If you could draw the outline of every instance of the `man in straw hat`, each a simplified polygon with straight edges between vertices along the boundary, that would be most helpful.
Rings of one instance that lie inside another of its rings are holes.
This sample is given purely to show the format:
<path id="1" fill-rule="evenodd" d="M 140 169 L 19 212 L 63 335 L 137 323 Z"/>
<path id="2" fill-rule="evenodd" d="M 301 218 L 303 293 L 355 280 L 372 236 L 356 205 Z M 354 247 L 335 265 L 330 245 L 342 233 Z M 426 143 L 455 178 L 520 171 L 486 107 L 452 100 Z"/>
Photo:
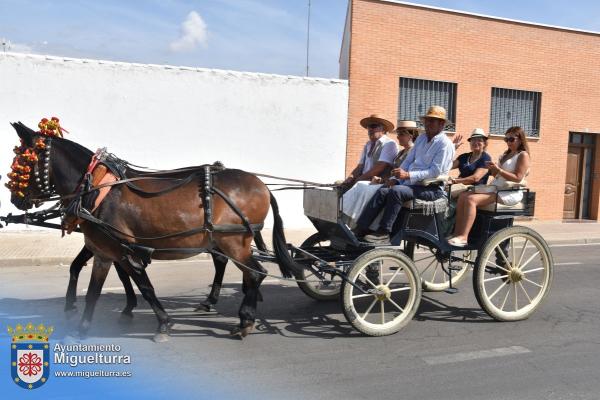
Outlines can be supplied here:
<path id="1" fill-rule="evenodd" d="M 425 115 L 420 117 L 425 129 L 425 134 L 421 134 L 417 139 L 414 146 L 399 168 L 393 169 L 391 182 L 389 186 L 380 188 L 367 205 L 357 221 L 357 234 L 364 234 L 378 214 L 383 210 L 383 215 L 377 231 L 364 237 L 364 241 L 375 242 L 389 242 L 392 229 L 404 202 L 415 198 L 432 201 L 444 196 L 443 188 L 439 185 L 423 186 L 419 184 L 422 180 L 449 174 L 455 152 L 454 143 L 445 134 L 443 130 L 447 120 L 445 108 L 438 106 L 431 106 Z"/>
<path id="2" fill-rule="evenodd" d="M 358 181 L 369 181 L 376 176 L 380 176 L 391 166 L 398 152 L 398 148 L 394 140 L 388 137 L 386 133 L 394 131 L 394 124 L 374 113 L 368 117 L 364 118 L 360 121 L 360 125 L 367 130 L 369 140 L 364 146 L 358 164 L 342 184 L 348 188 Z"/>

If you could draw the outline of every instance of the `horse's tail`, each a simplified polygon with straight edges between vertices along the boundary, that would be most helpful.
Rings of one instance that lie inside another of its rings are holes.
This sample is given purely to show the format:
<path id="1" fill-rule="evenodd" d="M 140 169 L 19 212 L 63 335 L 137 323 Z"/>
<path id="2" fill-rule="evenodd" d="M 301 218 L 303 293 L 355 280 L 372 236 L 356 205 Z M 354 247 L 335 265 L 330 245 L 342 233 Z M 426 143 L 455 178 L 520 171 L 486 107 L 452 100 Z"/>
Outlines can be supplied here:
<path id="1" fill-rule="evenodd" d="M 254 241 L 258 250 L 262 251 L 263 252 L 267 252 L 268 250 L 261 233 L 260 231 L 256 231 L 254 234 Z"/>
<path id="2" fill-rule="evenodd" d="M 295 262 L 288 251 L 282 220 L 279 214 L 278 206 L 275 198 L 271 192 L 270 194 L 270 203 L 273 211 L 274 223 L 272 241 L 276 259 L 283 276 L 289 278 L 293 276 L 299 276 L 304 267 Z"/>

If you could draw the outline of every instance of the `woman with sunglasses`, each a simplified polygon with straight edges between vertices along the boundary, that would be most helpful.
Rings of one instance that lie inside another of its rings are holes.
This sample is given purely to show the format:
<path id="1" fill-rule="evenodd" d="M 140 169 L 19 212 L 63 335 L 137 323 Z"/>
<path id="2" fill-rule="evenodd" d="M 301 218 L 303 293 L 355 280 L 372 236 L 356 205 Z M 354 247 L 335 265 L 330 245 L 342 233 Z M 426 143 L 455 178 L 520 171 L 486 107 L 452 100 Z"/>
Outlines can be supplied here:
<path id="1" fill-rule="evenodd" d="M 507 205 L 515 205 L 523 199 L 523 193 L 519 190 L 496 193 L 495 191 L 509 188 L 508 182 L 522 182 L 528 173 L 530 164 L 530 156 L 525 133 L 521 127 L 511 127 L 506 131 L 504 140 L 508 148 L 501 157 L 498 164 L 490 161 L 486 163 L 488 170 L 494 179 L 489 186 L 495 188 L 494 192 L 488 193 L 464 192 L 459 197 L 456 212 L 456 222 L 453 235 L 448 240 L 449 244 L 458 247 L 463 247 L 467 244 L 468 236 L 476 217 L 477 208 L 496 202 Z"/>

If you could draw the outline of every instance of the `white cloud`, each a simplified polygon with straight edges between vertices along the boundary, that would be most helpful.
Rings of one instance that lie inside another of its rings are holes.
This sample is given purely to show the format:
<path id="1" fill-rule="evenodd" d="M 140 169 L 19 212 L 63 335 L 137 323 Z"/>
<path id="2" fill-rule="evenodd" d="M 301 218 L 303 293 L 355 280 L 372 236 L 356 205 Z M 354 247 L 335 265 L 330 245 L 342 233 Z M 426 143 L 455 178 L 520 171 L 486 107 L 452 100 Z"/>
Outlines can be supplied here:
<path id="1" fill-rule="evenodd" d="M 207 35 L 208 33 L 206 24 L 202 18 L 196 11 L 192 11 L 188 15 L 184 22 L 181 25 L 181 36 L 176 40 L 170 43 L 170 49 L 175 52 L 188 51 L 193 50 L 198 45 L 207 46 Z"/>

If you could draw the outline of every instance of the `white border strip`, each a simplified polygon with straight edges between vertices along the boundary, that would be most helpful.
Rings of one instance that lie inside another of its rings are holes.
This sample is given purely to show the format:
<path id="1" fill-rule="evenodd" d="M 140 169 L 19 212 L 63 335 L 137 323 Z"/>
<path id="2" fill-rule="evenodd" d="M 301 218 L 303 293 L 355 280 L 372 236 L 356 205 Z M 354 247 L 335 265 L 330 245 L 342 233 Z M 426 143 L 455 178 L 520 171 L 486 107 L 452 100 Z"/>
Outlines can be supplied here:
<path id="1" fill-rule="evenodd" d="M 478 351 L 457 353 L 438 356 L 422 357 L 425 362 L 430 365 L 435 365 L 460 362 L 489 358 L 507 356 L 511 355 L 528 353 L 532 351 L 522 346 L 510 346 L 512 347 L 498 348 Z"/>

